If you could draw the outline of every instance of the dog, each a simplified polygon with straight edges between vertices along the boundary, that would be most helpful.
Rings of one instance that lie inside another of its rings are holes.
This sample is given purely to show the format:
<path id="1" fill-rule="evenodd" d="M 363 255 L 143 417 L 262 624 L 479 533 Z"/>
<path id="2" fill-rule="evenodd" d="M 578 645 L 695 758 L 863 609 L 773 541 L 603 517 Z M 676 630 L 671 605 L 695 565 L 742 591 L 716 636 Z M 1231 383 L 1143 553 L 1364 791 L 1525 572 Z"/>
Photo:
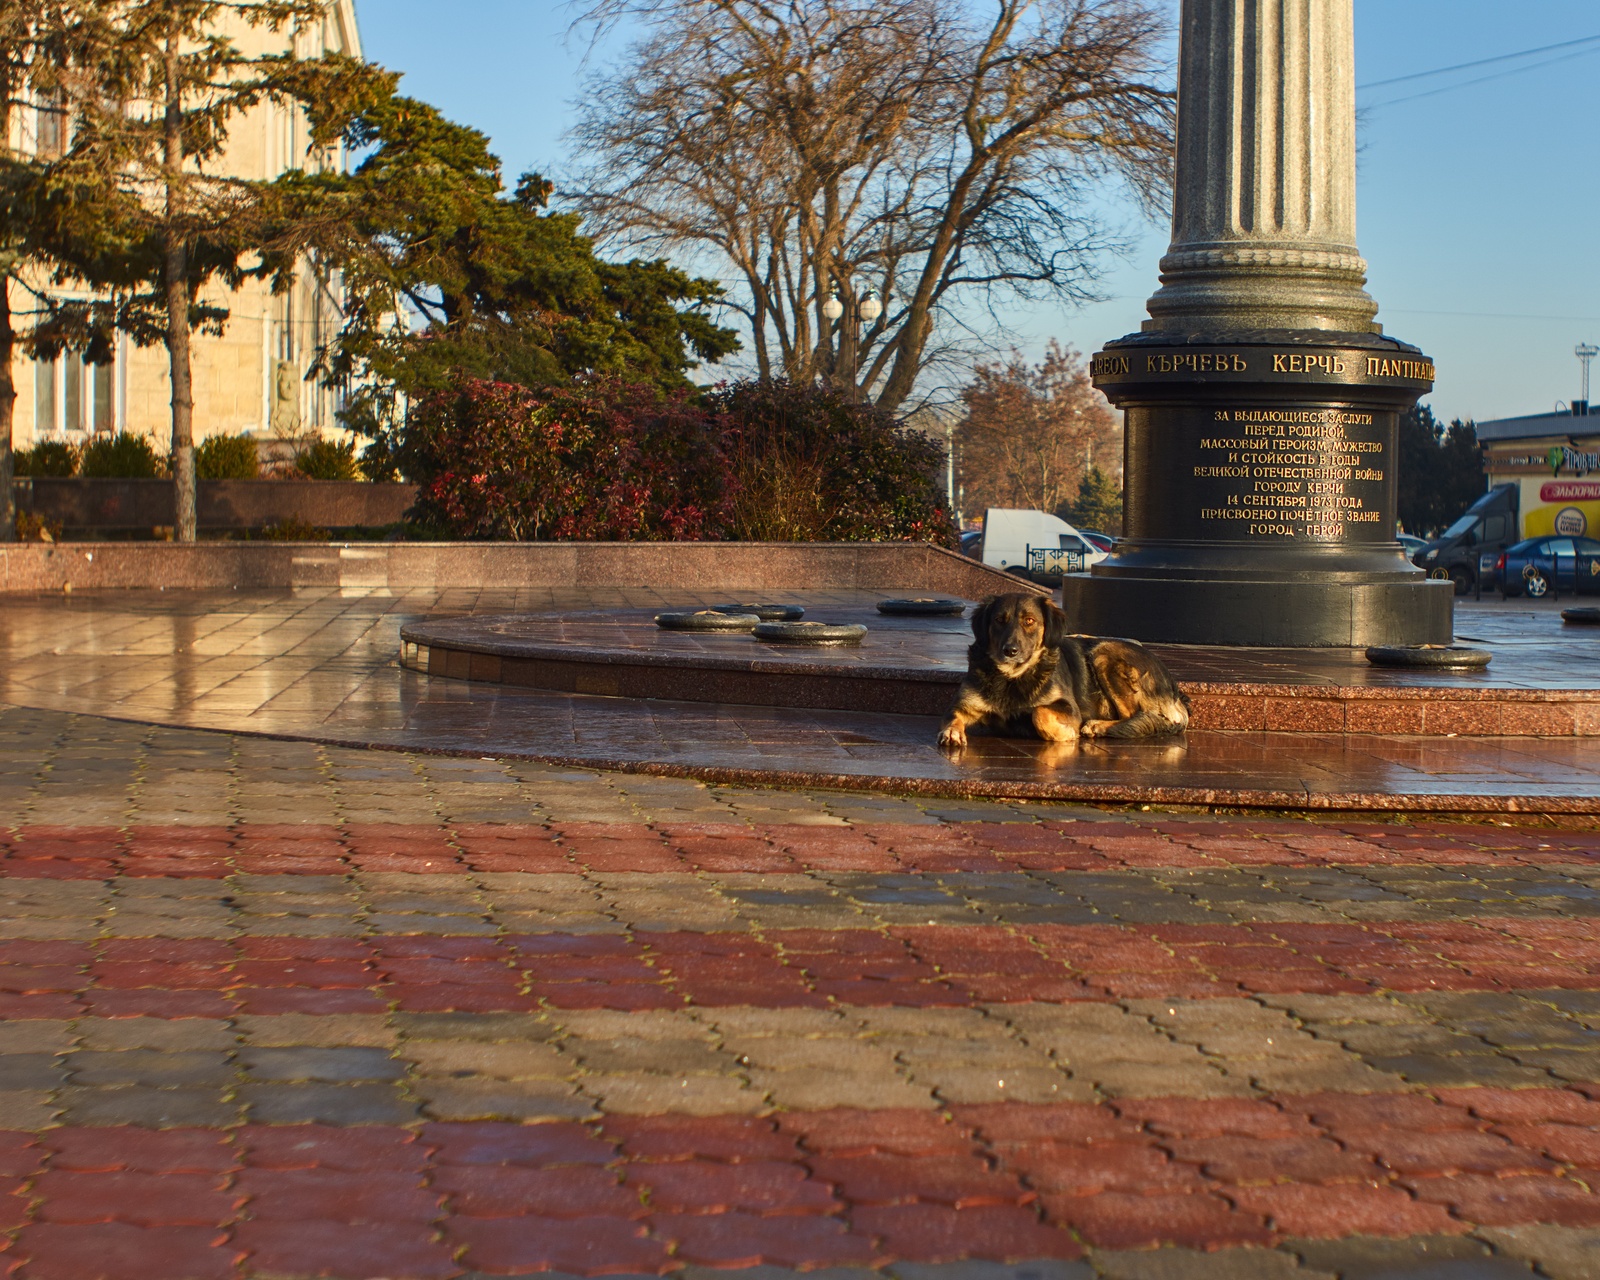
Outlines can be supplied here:
<path id="1" fill-rule="evenodd" d="M 955 752 L 967 746 L 967 728 L 984 721 L 1015 735 L 1031 730 L 1048 743 L 1072 742 L 1080 737 L 1138 739 L 1183 733 L 1190 721 L 1189 702 L 1160 658 L 1135 641 L 1068 635 L 1066 614 L 1047 599 L 1022 592 L 991 597 L 978 607 L 971 620 L 975 641 L 968 649 L 969 667 L 939 738 L 940 747 Z"/>

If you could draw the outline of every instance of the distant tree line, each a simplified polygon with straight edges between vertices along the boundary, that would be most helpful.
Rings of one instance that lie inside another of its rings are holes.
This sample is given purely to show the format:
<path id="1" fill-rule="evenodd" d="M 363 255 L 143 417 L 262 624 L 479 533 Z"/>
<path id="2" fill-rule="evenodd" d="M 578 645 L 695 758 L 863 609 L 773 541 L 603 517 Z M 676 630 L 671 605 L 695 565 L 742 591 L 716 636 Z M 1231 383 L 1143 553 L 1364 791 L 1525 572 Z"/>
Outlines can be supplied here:
<path id="1" fill-rule="evenodd" d="M 1473 422 L 1456 419 L 1447 426 L 1436 418 L 1430 406 L 1422 403 L 1400 418 L 1398 474 L 1398 516 L 1405 532 L 1429 538 L 1450 525 L 1487 489 L 1481 450 Z"/>

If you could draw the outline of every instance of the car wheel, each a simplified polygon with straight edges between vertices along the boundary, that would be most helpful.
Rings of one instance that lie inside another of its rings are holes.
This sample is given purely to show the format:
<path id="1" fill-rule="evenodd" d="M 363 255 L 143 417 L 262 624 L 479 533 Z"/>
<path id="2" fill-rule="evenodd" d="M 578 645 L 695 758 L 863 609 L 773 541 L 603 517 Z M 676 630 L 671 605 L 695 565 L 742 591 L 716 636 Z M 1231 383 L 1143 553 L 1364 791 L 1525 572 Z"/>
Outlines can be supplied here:
<path id="1" fill-rule="evenodd" d="M 1550 583 L 1546 576 L 1538 569 L 1531 566 L 1523 571 L 1525 595 L 1535 599 L 1544 597 L 1549 591 Z"/>
<path id="2" fill-rule="evenodd" d="M 1448 571 L 1448 576 L 1454 585 L 1455 596 L 1464 596 L 1472 589 L 1473 583 L 1472 573 L 1464 568 L 1460 567 L 1454 567 Z"/>

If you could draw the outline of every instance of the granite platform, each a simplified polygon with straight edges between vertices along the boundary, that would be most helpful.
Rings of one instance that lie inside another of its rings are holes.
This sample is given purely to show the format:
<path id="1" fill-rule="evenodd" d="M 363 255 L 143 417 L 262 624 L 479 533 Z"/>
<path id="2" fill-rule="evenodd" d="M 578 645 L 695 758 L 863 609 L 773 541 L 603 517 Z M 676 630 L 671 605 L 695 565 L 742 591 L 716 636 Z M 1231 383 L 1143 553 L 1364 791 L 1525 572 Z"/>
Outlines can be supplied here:
<path id="1" fill-rule="evenodd" d="M 268 592 L 116 592 L 13 596 L 0 611 L 0 703 L 161 726 L 445 756 L 543 761 L 571 768 L 573 777 L 594 778 L 596 769 L 760 786 L 815 787 L 951 798 L 984 797 L 1107 804 L 1345 812 L 1530 814 L 1570 823 L 1600 812 L 1600 739 L 1589 737 L 1466 737 L 1201 729 L 1169 743 L 1096 743 L 1066 753 L 1037 742 L 988 739 L 952 760 L 933 745 L 938 722 L 928 716 L 595 696 L 425 676 L 399 667 L 400 629 L 429 617 L 705 607 L 727 597 L 688 590 L 389 591 L 320 589 Z M 1593 667 L 1596 640 L 1588 632 L 1569 641 L 1574 681 Z M 856 592 L 818 593 L 814 616 L 862 605 Z M 1557 646 L 1524 654 L 1528 675 L 1561 658 Z M 1479 620 L 1504 611 L 1463 609 L 1466 634 L 1481 635 Z M 61 786 L 71 785 L 70 761 L 57 765 Z M 1495 626 L 1516 631 L 1517 610 Z M 1540 609 L 1520 610 L 1540 623 Z"/>
<path id="2" fill-rule="evenodd" d="M 865 623 L 869 632 L 858 647 L 809 648 L 763 642 L 744 634 L 688 633 L 657 628 L 651 609 L 600 610 L 428 620 L 402 628 L 401 665 L 424 674 L 557 692 L 825 710 L 865 711 L 933 716 L 945 713 L 966 665 L 971 626 L 964 617 L 886 617 L 866 599 L 835 603 L 806 615 L 823 621 Z M 1455 736 L 1586 737 L 1600 735 L 1600 631 L 1564 625 L 1556 611 L 1494 607 L 1461 613 L 1469 642 L 1495 654 L 1488 669 L 1460 672 L 1421 671 L 1374 667 L 1360 651 L 1156 646 L 1191 699 L 1195 729 Z M 799 591 L 774 598 L 814 606 L 817 599 Z"/>

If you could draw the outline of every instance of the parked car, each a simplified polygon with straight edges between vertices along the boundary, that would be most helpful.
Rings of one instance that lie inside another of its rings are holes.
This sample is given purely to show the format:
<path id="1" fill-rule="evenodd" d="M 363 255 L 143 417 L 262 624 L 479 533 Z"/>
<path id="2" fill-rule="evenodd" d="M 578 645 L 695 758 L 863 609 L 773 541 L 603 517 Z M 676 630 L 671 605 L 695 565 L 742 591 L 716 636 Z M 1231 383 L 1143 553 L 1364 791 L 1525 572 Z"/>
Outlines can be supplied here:
<path id="1" fill-rule="evenodd" d="M 1518 485 L 1501 483 L 1480 498 L 1440 536 L 1411 558 L 1433 578 L 1452 580 L 1457 596 L 1473 590 L 1481 557 L 1507 549 L 1520 535 Z"/>
<path id="2" fill-rule="evenodd" d="M 1397 540 L 1405 551 L 1407 557 L 1415 562 L 1418 553 L 1425 551 L 1428 545 L 1427 540 L 1408 534 L 1397 534 Z"/>
<path id="3" fill-rule="evenodd" d="M 1552 592 L 1574 594 L 1600 594 L 1600 542 L 1594 539 L 1546 536 L 1520 541 L 1500 555 L 1495 566 L 1495 576 L 1504 599 L 1519 596 L 1541 598 Z"/>
<path id="4" fill-rule="evenodd" d="M 1084 539 L 1109 555 L 1113 552 L 1116 542 L 1116 538 L 1096 530 L 1087 530 L 1079 529 L 1078 534 Z"/>
<path id="5" fill-rule="evenodd" d="M 961 533 L 959 537 L 959 553 L 973 559 L 982 560 L 982 546 L 984 534 L 982 530 L 968 530 Z"/>

